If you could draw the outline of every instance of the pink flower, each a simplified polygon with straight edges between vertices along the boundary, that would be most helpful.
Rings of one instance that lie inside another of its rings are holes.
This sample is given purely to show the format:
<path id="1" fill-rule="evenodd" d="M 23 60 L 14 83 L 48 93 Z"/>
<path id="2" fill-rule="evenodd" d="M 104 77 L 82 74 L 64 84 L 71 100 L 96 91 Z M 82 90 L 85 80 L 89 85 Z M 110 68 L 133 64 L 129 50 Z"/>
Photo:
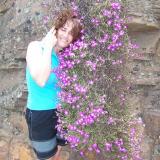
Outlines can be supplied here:
<path id="1" fill-rule="evenodd" d="M 112 144 L 110 143 L 105 143 L 105 150 L 107 151 L 111 151 L 112 149 Z"/>

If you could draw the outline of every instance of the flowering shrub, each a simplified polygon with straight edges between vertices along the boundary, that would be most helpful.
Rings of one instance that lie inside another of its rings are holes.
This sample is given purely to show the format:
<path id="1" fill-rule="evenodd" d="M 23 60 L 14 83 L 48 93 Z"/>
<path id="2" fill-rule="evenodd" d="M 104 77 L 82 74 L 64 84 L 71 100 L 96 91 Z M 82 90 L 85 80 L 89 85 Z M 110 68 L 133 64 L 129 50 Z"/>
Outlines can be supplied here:
<path id="1" fill-rule="evenodd" d="M 131 55 L 132 57 L 132 48 L 127 35 L 126 20 L 122 1 L 116 1 L 99 1 L 90 7 L 90 12 L 91 18 L 89 23 L 93 25 L 90 32 L 93 34 L 89 34 L 84 28 L 82 37 L 59 54 L 60 64 L 59 69 L 54 71 L 60 80 L 59 84 L 62 89 L 60 95 L 61 103 L 58 107 L 59 124 L 57 127 L 63 137 L 67 139 L 72 149 L 80 152 L 81 155 L 84 156 L 84 150 L 88 150 L 90 152 L 101 153 L 107 160 L 127 160 L 134 154 L 130 154 L 131 147 L 132 147 L 128 128 L 130 119 L 128 108 L 125 102 L 129 87 L 127 80 L 128 72 L 126 62 Z M 78 7 L 73 3 L 73 8 L 78 15 Z M 83 15 L 81 18 L 83 23 L 84 18 Z"/>

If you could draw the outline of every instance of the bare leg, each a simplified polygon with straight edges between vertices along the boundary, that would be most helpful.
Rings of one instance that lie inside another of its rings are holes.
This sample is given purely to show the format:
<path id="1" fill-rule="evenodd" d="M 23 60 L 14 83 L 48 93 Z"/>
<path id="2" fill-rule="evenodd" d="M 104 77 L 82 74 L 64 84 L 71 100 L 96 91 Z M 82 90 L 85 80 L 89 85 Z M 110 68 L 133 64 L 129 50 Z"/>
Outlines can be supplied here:
<path id="1" fill-rule="evenodd" d="M 56 154 L 52 157 L 47 160 L 61 160 L 60 157 L 60 152 L 62 147 L 60 146 L 58 146 L 58 150 Z"/>

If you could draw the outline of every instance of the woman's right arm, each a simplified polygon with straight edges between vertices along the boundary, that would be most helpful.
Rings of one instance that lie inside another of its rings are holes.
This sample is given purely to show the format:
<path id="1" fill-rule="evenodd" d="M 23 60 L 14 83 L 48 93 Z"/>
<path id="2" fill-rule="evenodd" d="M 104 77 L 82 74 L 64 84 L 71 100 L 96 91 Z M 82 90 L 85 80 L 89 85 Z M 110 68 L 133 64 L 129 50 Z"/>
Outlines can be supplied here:
<path id="1" fill-rule="evenodd" d="M 28 46 L 26 57 L 27 66 L 29 69 L 30 73 L 32 77 L 39 86 L 43 87 L 48 79 L 51 71 L 51 58 L 52 46 L 45 48 L 45 49 L 42 53 L 41 42 L 39 41 L 32 41 Z"/>

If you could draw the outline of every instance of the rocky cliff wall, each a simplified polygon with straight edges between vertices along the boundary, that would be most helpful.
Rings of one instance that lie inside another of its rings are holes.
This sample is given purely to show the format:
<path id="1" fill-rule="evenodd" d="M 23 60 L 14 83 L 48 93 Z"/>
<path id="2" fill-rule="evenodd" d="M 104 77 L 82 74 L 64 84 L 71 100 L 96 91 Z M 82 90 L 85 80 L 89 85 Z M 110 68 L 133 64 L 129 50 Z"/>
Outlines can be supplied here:
<path id="1" fill-rule="evenodd" d="M 54 18 L 58 10 L 63 8 L 70 4 L 70 2 L 66 0 L 53 1 L 49 0 L 44 1 L 40 0 L 1 0 L 0 3 L 0 79 L 0 114 L 1 112 L 0 121 L 2 122 L 0 125 L 0 159 L 12 160 L 16 159 L 25 160 L 31 160 L 35 158 L 28 144 L 26 126 L 22 112 L 26 104 L 26 99 L 27 93 L 25 79 L 25 57 L 27 46 L 30 41 L 40 39 L 51 25 L 50 23 L 44 24 L 43 17 L 47 15 Z M 145 125 L 143 132 L 142 149 L 143 160 L 160 160 L 160 0 L 127 0 L 128 10 L 128 15 L 132 16 L 131 20 L 128 24 L 129 34 L 134 41 L 139 44 L 140 47 L 137 51 L 143 56 L 135 58 L 132 62 L 128 63 L 131 70 L 134 87 L 132 88 L 133 92 L 128 98 L 133 110 L 133 112 L 137 117 L 141 117 Z M 64 159 L 69 157 L 69 153 L 68 149 L 64 149 Z M 70 154 L 70 158 L 79 160 L 77 155 Z M 89 3 L 89 1 L 84 2 L 82 3 Z"/>
<path id="2" fill-rule="evenodd" d="M 129 29 L 129 33 L 131 37 L 140 47 L 137 52 L 141 53 L 141 57 L 135 58 L 133 62 L 130 64 L 131 68 L 133 84 L 135 84 L 133 95 L 131 95 L 130 103 L 133 107 L 134 113 L 136 113 L 137 117 L 141 117 L 145 125 L 143 133 L 142 148 L 143 152 L 142 154 L 144 160 L 160 160 L 160 48 L 160 5 L 160 0 L 127 0 L 128 4 L 128 14 L 133 17 L 128 25 Z"/>

